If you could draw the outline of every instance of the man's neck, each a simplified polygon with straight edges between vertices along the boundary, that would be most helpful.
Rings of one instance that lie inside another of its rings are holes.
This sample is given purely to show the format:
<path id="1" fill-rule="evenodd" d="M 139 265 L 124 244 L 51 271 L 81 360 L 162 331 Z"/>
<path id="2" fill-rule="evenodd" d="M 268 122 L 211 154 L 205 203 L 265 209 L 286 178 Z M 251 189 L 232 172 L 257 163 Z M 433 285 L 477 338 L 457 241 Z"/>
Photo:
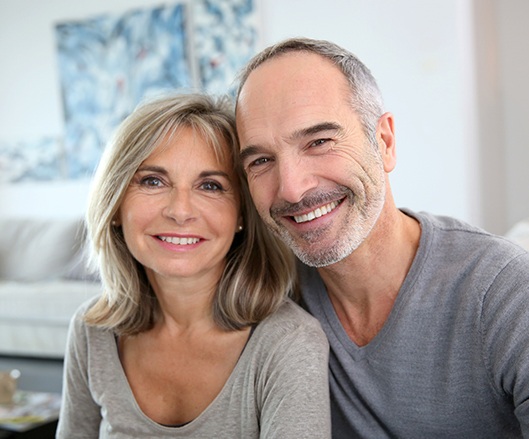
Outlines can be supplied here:
<path id="1" fill-rule="evenodd" d="M 390 213 L 384 211 L 372 232 L 363 244 L 344 260 L 318 270 L 326 286 L 330 299 L 345 330 L 353 342 L 360 346 L 366 345 L 376 336 L 383 326 L 392 309 L 400 289 L 412 264 L 418 247 L 420 236 L 420 225 L 416 220 L 395 209 L 390 209 Z"/>

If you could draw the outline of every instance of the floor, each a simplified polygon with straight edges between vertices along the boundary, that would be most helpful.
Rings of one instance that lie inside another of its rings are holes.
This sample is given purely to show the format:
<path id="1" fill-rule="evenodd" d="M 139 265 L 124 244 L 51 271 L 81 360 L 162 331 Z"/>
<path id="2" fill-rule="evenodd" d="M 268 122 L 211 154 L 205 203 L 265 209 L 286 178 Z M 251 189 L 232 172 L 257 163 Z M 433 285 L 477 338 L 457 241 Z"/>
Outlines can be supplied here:
<path id="1" fill-rule="evenodd" d="M 7 371 L 17 368 L 20 372 L 20 376 L 16 387 L 22 390 L 61 393 L 62 389 L 62 384 L 63 362 L 61 359 L 45 359 L 21 357 L 10 357 L 0 355 L 0 371 Z"/>

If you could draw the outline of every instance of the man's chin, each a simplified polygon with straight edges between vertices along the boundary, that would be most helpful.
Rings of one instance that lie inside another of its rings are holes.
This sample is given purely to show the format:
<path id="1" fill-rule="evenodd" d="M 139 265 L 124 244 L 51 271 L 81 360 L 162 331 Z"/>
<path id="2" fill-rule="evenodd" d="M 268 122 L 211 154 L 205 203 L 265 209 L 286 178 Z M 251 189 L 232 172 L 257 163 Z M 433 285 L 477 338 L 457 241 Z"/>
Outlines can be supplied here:
<path id="1" fill-rule="evenodd" d="M 292 250 L 299 260 L 310 267 L 319 268 L 327 267 L 340 261 L 346 257 L 346 255 L 341 255 L 334 252 L 312 252 L 302 251 L 299 249 L 293 248 Z"/>
<path id="2" fill-rule="evenodd" d="M 335 241 L 326 242 L 324 238 L 325 234 L 321 230 L 316 233 L 305 234 L 301 237 L 297 235 L 292 234 L 284 227 L 279 226 L 275 221 L 272 226 L 268 224 L 271 231 L 290 248 L 300 261 L 309 266 L 319 268 L 331 265 L 341 260 L 347 256 L 340 253 L 344 248 L 338 249 Z"/>
<path id="3" fill-rule="evenodd" d="M 349 252 L 342 246 L 337 246 L 336 242 L 328 243 L 322 240 L 309 244 L 306 242 L 301 243 L 290 238 L 289 240 L 285 240 L 285 242 L 292 250 L 298 259 L 308 266 L 319 268 L 328 266 L 338 262 L 348 256 Z"/>

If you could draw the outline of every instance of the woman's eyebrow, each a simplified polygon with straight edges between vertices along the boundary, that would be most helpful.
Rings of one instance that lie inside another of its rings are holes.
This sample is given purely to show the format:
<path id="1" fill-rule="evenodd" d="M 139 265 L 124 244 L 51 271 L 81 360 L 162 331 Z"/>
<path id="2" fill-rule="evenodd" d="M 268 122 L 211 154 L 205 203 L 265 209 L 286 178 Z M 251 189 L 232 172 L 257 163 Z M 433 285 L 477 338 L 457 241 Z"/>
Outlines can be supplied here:
<path id="1" fill-rule="evenodd" d="M 164 167 L 152 165 L 143 165 L 145 166 L 140 166 L 136 172 L 152 172 L 167 175 L 170 173 Z M 212 170 L 208 170 L 202 171 L 199 175 L 201 178 L 213 176 L 217 176 L 227 178 L 229 179 L 229 174 L 223 171 L 214 169 Z"/>
<path id="2" fill-rule="evenodd" d="M 200 176 L 201 178 L 215 176 L 219 177 L 223 177 L 227 179 L 231 179 L 230 178 L 229 174 L 223 171 L 217 170 L 207 170 L 202 172 L 201 171 Z"/>
<path id="3" fill-rule="evenodd" d="M 167 174 L 168 172 L 164 167 L 151 165 L 143 165 L 138 168 L 136 172 L 152 172 L 164 174 Z"/>

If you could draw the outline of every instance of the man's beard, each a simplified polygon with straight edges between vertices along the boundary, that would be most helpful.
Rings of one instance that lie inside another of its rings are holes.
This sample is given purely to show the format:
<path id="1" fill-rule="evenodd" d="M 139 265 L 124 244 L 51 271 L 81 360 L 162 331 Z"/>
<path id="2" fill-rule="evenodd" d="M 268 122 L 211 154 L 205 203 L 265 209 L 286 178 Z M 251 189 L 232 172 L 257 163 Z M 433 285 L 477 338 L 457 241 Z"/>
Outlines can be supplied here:
<path id="1" fill-rule="evenodd" d="M 275 234 L 289 246 L 297 257 L 305 264 L 309 266 L 319 268 L 331 265 L 342 260 L 354 252 L 364 241 L 376 223 L 382 209 L 385 199 L 385 186 L 382 182 L 380 189 L 374 191 L 376 196 L 361 205 L 354 205 L 358 201 L 351 190 L 344 186 L 339 186 L 334 192 L 321 193 L 312 195 L 295 204 L 290 203 L 272 207 L 270 214 L 272 221 L 268 221 L 267 225 Z M 339 209 L 348 209 L 342 228 L 338 233 L 339 236 L 332 245 L 321 245 L 321 241 L 330 231 L 331 227 L 336 227 L 334 223 L 311 231 L 302 233 L 294 237 L 282 223 L 283 216 L 290 216 L 303 210 L 310 210 L 340 198 L 342 199 Z"/>

